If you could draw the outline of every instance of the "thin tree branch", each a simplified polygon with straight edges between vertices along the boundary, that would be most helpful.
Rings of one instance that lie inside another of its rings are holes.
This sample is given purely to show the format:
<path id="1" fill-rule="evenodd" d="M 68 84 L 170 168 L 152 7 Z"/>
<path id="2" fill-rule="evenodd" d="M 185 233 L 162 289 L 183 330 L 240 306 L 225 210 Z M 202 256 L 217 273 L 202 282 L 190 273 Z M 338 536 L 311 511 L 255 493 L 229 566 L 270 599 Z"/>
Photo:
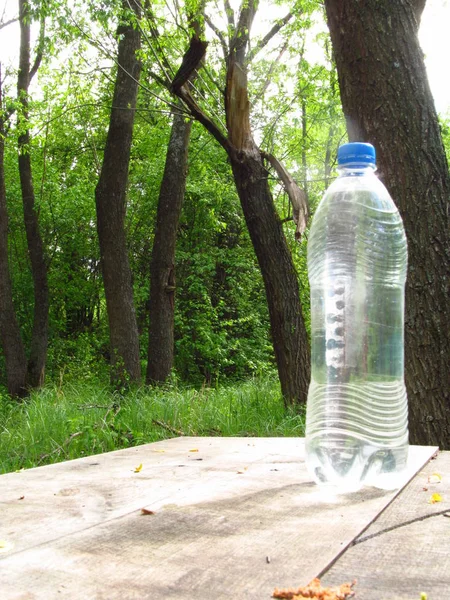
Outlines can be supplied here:
<path id="1" fill-rule="evenodd" d="M 4 97 L 3 84 L 6 79 L 6 73 L 5 76 L 5 80 L 2 80 L 2 64 L 0 61 L 0 105 L 2 108 L 0 115 L 0 121 L 2 125 L 3 129 L 3 135 L 6 136 L 9 131 L 11 123 L 10 122 L 10 118 L 14 113 L 16 109 L 15 105 L 10 105 L 7 109 L 4 105 L 3 100 Z"/>
<path id="2" fill-rule="evenodd" d="M 173 70 L 164 53 L 159 42 L 160 35 L 156 23 L 155 17 L 151 10 L 149 0 L 145 0 L 145 16 L 150 28 L 150 31 L 154 41 L 158 44 L 160 57 L 153 47 L 152 43 L 146 33 L 143 29 L 140 23 L 138 25 L 141 33 L 148 44 L 165 77 L 167 82 L 170 83 L 173 75 Z M 127 0 L 127 1 L 129 5 L 129 0 Z"/>
<path id="3" fill-rule="evenodd" d="M 204 95 L 195 85 L 192 81 L 190 81 L 190 85 L 204 101 L 206 99 Z M 212 113 L 219 122 L 222 127 L 225 128 L 224 122 L 223 124 L 220 117 L 212 108 L 211 110 Z M 197 74 L 206 86 L 207 87 L 205 80 L 201 77 L 199 73 L 197 71 Z M 211 95 L 213 95 L 209 89 L 208 87 L 208 91 L 210 91 Z M 217 102 L 215 98 L 213 99 Z M 218 103 L 219 105 L 220 107 L 220 103 Z"/>
<path id="4" fill-rule="evenodd" d="M 180 9 L 177 1 L 174 2 L 176 9 L 175 14 L 173 13 L 171 8 L 168 3 L 167 0 L 164 0 L 164 3 L 169 12 L 174 20 L 175 24 L 176 24 L 177 28 L 182 30 L 187 34 L 185 35 L 189 36 L 189 32 L 179 21 L 177 17 L 178 16 L 176 15 L 180 13 Z"/>
<path id="5" fill-rule="evenodd" d="M 205 15 L 205 20 L 208 25 L 218 38 L 221 44 L 222 49 L 225 62 L 227 61 L 228 53 L 228 46 L 226 40 L 223 35 L 221 31 L 218 29 L 207 15 Z"/>
<path id="6" fill-rule="evenodd" d="M 177 90 L 174 90 L 174 94 L 178 96 L 185 104 L 189 109 L 193 117 L 204 126 L 224 149 L 229 154 L 233 153 L 234 148 L 227 138 L 212 120 L 202 111 L 185 87 L 182 87 Z"/>
<path id="7" fill-rule="evenodd" d="M 72 21 L 74 25 L 87 40 L 95 47 L 102 52 L 104 56 L 111 60 L 116 66 L 124 71 L 132 80 L 136 81 L 132 74 L 127 72 L 119 62 L 115 56 L 111 55 L 107 48 L 104 47 L 101 43 L 94 39 L 82 29 L 78 23 L 72 17 Z M 146 86 L 139 81 L 137 85 L 147 93 L 154 97 L 161 102 L 166 103 L 171 109 L 180 110 L 177 106 L 171 102 L 163 98 L 151 90 Z"/>
<path id="8" fill-rule="evenodd" d="M 235 25 L 234 12 L 229 2 L 229 0 L 224 0 L 224 6 L 227 19 L 231 32 L 234 32 Z"/>
<path id="9" fill-rule="evenodd" d="M 44 47 L 45 39 L 45 18 L 46 17 L 42 16 L 40 22 L 40 29 L 39 34 L 37 51 L 34 63 L 30 71 L 29 76 L 30 83 L 36 73 L 41 63 L 43 56 Z"/>
<path id="10" fill-rule="evenodd" d="M 19 20 L 18 17 L 16 17 L 4 22 L 0 22 L 0 30 L 15 22 L 16 22 Z"/>
<path id="11" fill-rule="evenodd" d="M 75 432 L 70 435 L 63 443 L 62 445 L 57 444 L 58 447 L 46 454 L 41 455 L 37 463 L 38 466 L 45 460 L 49 458 L 55 454 L 59 454 L 63 452 L 67 458 L 67 449 L 72 440 L 79 436 L 83 434 L 83 432 Z"/>
<path id="12" fill-rule="evenodd" d="M 211 82 L 223 96 L 225 95 L 225 91 L 214 78 L 205 64 L 203 64 L 202 69 L 206 74 L 208 78 Z"/>
<path id="13" fill-rule="evenodd" d="M 164 422 L 159 420 L 153 419 L 152 422 L 160 427 L 164 428 L 170 432 L 175 434 L 179 436 L 183 436 L 186 434 L 181 430 L 177 429 L 170 425 Z"/>
<path id="14" fill-rule="evenodd" d="M 247 63 L 250 63 L 254 58 L 269 42 L 289 21 L 293 15 L 290 11 L 286 16 L 275 24 L 272 28 L 255 46 L 247 55 Z"/>
<path id="15" fill-rule="evenodd" d="M 267 73 L 266 79 L 264 83 L 261 87 L 259 92 L 256 95 L 253 101 L 253 105 L 263 96 L 269 86 L 271 82 L 272 76 L 276 66 L 280 61 L 282 57 L 288 46 L 288 41 L 286 41 L 282 47 L 276 59 L 274 59 Z"/>

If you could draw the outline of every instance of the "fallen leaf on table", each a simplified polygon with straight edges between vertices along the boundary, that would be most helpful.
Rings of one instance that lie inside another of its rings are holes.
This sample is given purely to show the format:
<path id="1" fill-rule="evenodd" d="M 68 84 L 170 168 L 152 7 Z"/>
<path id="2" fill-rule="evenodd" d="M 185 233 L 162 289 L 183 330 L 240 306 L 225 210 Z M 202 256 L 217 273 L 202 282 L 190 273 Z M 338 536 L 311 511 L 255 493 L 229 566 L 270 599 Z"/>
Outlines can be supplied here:
<path id="1" fill-rule="evenodd" d="M 319 600 L 345 600 L 355 595 L 352 589 L 356 582 L 351 583 L 345 583 L 337 587 L 322 587 L 318 578 L 315 578 L 305 587 L 282 589 L 275 589 L 272 596 L 275 598 L 291 600 L 301 600 L 308 598 Z"/>
<path id="2" fill-rule="evenodd" d="M 428 483 L 440 483 L 442 480 L 442 476 L 438 473 L 434 473 L 428 476 Z"/>
<path id="3" fill-rule="evenodd" d="M 3 553 L 9 552 L 10 551 L 14 548 L 14 544 L 5 540 L 0 540 L 0 554 Z"/>
<path id="4" fill-rule="evenodd" d="M 141 509 L 141 514 L 144 515 L 154 515 L 155 513 L 154 511 L 144 508 Z"/>
<path id="5" fill-rule="evenodd" d="M 165 453 L 165 450 L 161 449 L 155 449 L 151 451 L 154 451 L 152 452 L 161 453 Z"/>
<path id="6" fill-rule="evenodd" d="M 142 471 L 143 465 L 142 462 L 139 466 L 134 469 L 134 473 L 138 473 Z"/>
<path id="7" fill-rule="evenodd" d="M 200 451 L 196 448 L 189 450 L 190 453 L 198 452 Z"/>
<path id="8" fill-rule="evenodd" d="M 433 493 L 429 501 L 430 504 L 434 504 L 435 503 L 440 502 L 442 501 L 442 497 L 441 495 L 437 493 Z"/>

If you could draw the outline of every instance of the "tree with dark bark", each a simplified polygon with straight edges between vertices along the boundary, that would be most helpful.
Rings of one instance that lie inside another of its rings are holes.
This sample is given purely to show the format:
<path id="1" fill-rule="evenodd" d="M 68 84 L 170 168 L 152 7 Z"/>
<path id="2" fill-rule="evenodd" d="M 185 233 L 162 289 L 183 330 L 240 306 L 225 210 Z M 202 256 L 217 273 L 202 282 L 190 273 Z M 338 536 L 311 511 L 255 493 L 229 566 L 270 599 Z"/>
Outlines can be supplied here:
<path id="1" fill-rule="evenodd" d="M 175 254 L 179 223 L 184 199 L 188 166 L 188 151 L 193 119 L 187 118 L 181 103 L 172 110 L 173 118 L 164 171 L 159 193 L 156 223 L 150 270 L 149 331 L 148 358 L 146 377 L 147 383 L 162 383 L 168 378 L 173 367 L 174 357 L 174 324 L 176 283 L 175 262 Z M 187 77 L 192 82 L 195 77 L 191 67 L 192 62 L 197 67 L 205 52 L 206 46 L 200 39 L 201 28 L 199 15 L 190 15 L 187 20 L 194 36 L 193 55 L 183 61 L 183 66 L 178 71 L 172 83 L 167 77 L 172 70 L 163 53 L 161 59 L 164 63 L 166 76 L 164 84 L 168 89 L 172 86 L 179 87 L 187 82 L 183 73 L 187 73 Z M 148 16 L 152 19 L 152 33 L 156 42 L 159 37 L 159 32 L 150 11 Z M 204 12 L 201 6 L 200 15 Z"/>
<path id="2" fill-rule="evenodd" d="M 410 411 L 410 438 L 413 443 L 438 445 L 443 449 L 450 449 L 450 394 L 449 377 L 450 333 L 449 297 L 450 233 L 449 221 L 450 177 L 436 112 L 427 79 L 423 56 L 417 37 L 418 22 L 425 2 L 421 0 L 412 1 L 368 0 L 364 2 L 347 2 L 343 0 L 326 0 L 325 4 L 338 72 L 342 103 L 350 140 L 372 142 L 377 150 L 380 175 L 397 205 L 404 221 L 409 251 L 409 263 L 406 287 L 405 336 L 405 375 Z"/>
<path id="3" fill-rule="evenodd" d="M 129 166 L 134 120 L 141 65 L 138 55 L 140 47 L 140 32 L 135 22 L 140 18 L 141 10 L 139 2 L 129 3 L 123 0 L 123 11 L 117 33 L 119 41 L 118 47 L 117 70 L 109 125 L 100 177 L 95 193 L 97 217 L 97 227 L 101 256 L 101 263 L 110 333 L 111 363 L 111 381 L 116 385 L 140 381 L 141 375 L 138 331 L 133 296 L 132 275 L 129 262 L 125 231 L 126 197 Z M 130 6 L 135 14 L 130 16 Z"/>
<path id="4" fill-rule="evenodd" d="M 30 6 L 28 0 L 19 0 L 20 47 L 18 81 L 17 86 L 19 107 L 17 114 L 17 125 L 19 133 L 18 144 L 19 155 L 18 159 L 21 190 L 23 203 L 25 227 L 34 288 L 34 317 L 28 366 L 27 383 L 30 387 L 39 387 L 44 381 L 48 342 L 48 326 L 49 298 L 47 273 L 48 269 L 41 235 L 39 227 L 38 209 L 36 205 L 30 153 L 29 107 L 29 88 L 31 80 L 37 71 L 42 60 L 45 20 L 41 19 L 41 30 L 39 47 L 33 67 L 30 60 L 30 29 L 31 19 Z"/>
<path id="5" fill-rule="evenodd" d="M 198 39 L 194 36 L 171 86 L 171 91 L 181 99 L 193 118 L 200 122 L 226 151 L 231 165 L 237 190 L 250 235 L 263 277 L 269 311 L 274 351 L 283 395 L 287 404 L 306 401 L 309 379 L 309 344 L 301 309 L 297 276 L 279 217 L 276 211 L 268 180 L 269 173 L 265 161 L 269 156 L 264 154 L 253 139 L 250 121 L 250 105 L 248 91 L 248 65 L 253 58 L 292 17 L 291 13 L 276 23 L 269 33 L 250 51 L 250 32 L 258 2 L 251 0 L 245 0 L 241 5 L 236 22 L 234 12 L 228 2 L 225 3 L 230 35 L 229 43 L 207 16 L 205 21 L 219 37 L 226 63 L 225 105 L 226 131 L 206 114 L 194 98 L 194 91 L 187 82 L 190 76 L 199 66 L 206 48 L 205 44 L 201 46 Z M 304 224 L 307 212 L 304 195 L 280 163 L 273 157 L 271 163 L 284 183 L 294 207 L 294 213 Z"/>
<path id="6" fill-rule="evenodd" d="M 173 120 L 163 176 L 159 195 L 155 233 L 152 252 L 150 279 L 150 291 L 149 310 L 150 316 L 147 372 L 146 377 L 147 383 L 160 383 L 165 381 L 169 375 L 173 366 L 174 352 L 174 321 L 175 299 L 175 251 L 178 227 L 184 197 L 187 172 L 187 160 L 192 121 L 186 119 L 182 112 L 175 112 Z"/>
<path id="7" fill-rule="evenodd" d="M 13 302 L 13 292 L 9 266 L 8 245 L 8 218 L 6 196 L 4 159 L 7 113 L 3 105 L 1 64 L 0 67 L 0 338 L 5 360 L 8 393 L 14 397 L 22 397 L 26 392 L 27 363 L 25 351 Z"/>

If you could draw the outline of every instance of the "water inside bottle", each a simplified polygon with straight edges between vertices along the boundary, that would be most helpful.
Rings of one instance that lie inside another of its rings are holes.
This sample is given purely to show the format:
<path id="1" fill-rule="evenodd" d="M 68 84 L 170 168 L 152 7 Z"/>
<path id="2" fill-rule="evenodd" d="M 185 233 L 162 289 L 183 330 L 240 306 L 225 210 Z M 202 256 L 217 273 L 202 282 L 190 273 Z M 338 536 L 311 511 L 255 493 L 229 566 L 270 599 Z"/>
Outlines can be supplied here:
<path id="1" fill-rule="evenodd" d="M 374 383 L 362 382 L 329 385 L 312 382 L 309 392 L 309 407 L 307 415 L 308 434 L 306 444 L 309 470 L 316 481 L 334 486 L 345 492 L 358 489 L 364 485 L 373 485 L 387 489 L 395 489 L 398 484 L 398 473 L 406 468 L 408 446 L 407 425 L 407 416 L 404 384 L 400 381 Z"/>
<path id="2" fill-rule="evenodd" d="M 407 257 L 405 236 L 400 217 L 386 189 L 374 175 L 366 177 L 342 177 L 334 182 L 316 212 L 308 244 L 308 268 L 311 290 L 312 377 L 308 396 L 306 434 L 307 467 L 317 482 L 334 486 L 341 491 L 352 491 L 366 484 L 389 489 L 398 487 L 398 475 L 406 466 L 408 447 L 407 405 L 403 374 L 403 333 L 404 287 Z"/>

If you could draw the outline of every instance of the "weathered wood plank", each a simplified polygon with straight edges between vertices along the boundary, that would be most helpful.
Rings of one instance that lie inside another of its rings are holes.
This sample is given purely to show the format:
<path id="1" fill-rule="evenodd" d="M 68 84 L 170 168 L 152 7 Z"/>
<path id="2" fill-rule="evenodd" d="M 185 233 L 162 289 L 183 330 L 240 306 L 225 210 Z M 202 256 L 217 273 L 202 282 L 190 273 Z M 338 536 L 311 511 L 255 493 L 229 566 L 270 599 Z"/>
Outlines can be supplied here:
<path id="1" fill-rule="evenodd" d="M 323 581 L 328 585 L 334 585 L 352 577 L 358 578 L 357 597 L 366 600 L 419 600 L 421 592 L 427 593 L 428 600 L 450 600 L 450 452 L 441 453 L 424 468 L 411 482 L 402 493 L 355 542 L 324 576 Z M 442 502 L 430 503 L 432 493 L 440 493 Z M 440 482 L 434 473 L 443 477 Z"/>
<path id="2" fill-rule="evenodd" d="M 368 488 L 351 496 L 327 497 L 311 482 L 304 465 L 303 439 L 271 438 L 179 438 L 148 445 L 6 475 L 0 477 L 0 538 L 11 544 L 11 549 L 0 561 L 0 590 L 2 599 L 94 598 L 98 599 L 167 598 L 254 598 L 269 597 L 274 587 L 305 584 L 336 557 L 380 512 L 396 495 Z M 411 448 L 410 470 L 405 482 L 426 463 L 434 448 Z M 155 514 L 143 516 L 140 510 L 145 507 Z M 142 471 L 133 472 L 142 463 Z"/>

